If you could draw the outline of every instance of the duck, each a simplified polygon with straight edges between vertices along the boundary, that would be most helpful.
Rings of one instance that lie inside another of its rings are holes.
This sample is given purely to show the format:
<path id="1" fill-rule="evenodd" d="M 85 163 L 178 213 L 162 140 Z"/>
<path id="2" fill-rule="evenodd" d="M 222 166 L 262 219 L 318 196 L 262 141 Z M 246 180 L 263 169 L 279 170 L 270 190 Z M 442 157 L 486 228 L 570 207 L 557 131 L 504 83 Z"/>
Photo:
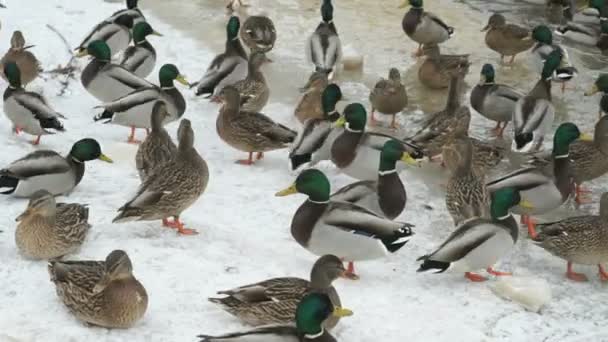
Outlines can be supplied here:
<path id="1" fill-rule="evenodd" d="M 285 325 L 275 325 L 260 327 L 247 331 L 240 331 L 217 336 L 202 334 L 197 336 L 200 342 L 227 341 L 243 342 L 258 338 L 264 341 L 288 341 L 292 342 L 307 341 L 314 342 L 337 341 L 322 324 L 329 319 L 345 317 L 353 315 L 351 310 L 333 305 L 329 296 L 323 293 L 310 293 L 300 300 L 295 311 L 295 324 Z"/>
<path id="2" fill-rule="evenodd" d="M 392 136 L 377 133 L 371 134 L 365 131 L 365 126 L 367 118 L 367 114 L 364 107 L 358 103 L 352 103 L 345 107 L 343 116 L 336 121 L 335 126 L 345 128 L 334 140 L 331 146 L 330 151 L 331 160 L 339 170 L 349 176 L 359 180 L 368 180 L 377 181 L 379 176 L 378 171 L 378 164 L 380 161 L 382 148 L 387 140 L 396 139 Z M 423 155 L 420 147 L 410 142 L 399 140 L 403 147 L 410 157 L 406 160 L 406 164 L 418 166 L 416 159 L 421 159 Z"/>
<path id="3" fill-rule="evenodd" d="M 119 214 L 113 219 L 112 223 L 120 223 L 132 221 L 145 221 L 162 220 L 163 226 L 176 229 L 179 235 L 194 235 L 199 233 L 195 230 L 187 228 L 180 220 L 181 213 L 191 206 L 204 192 L 209 182 L 209 170 L 206 162 L 199 154 L 194 147 L 194 134 L 191 123 L 188 119 L 182 119 L 178 129 L 178 145 L 177 152 L 169 162 L 164 164 L 143 181 L 135 195 L 124 205 L 118 209 Z M 173 222 L 169 221 L 168 217 L 174 217 Z"/>
<path id="4" fill-rule="evenodd" d="M 272 50 L 276 41 L 277 36 L 275 27 L 273 22 L 269 17 L 260 15 L 250 16 L 244 21 L 241 31 L 240 29 L 240 36 L 243 43 L 249 48 L 251 53 L 258 52 L 266 53 Z"/>
<path id="5" fill-rule="evenodd" d="M 59 119 L 65 117 L 50 106 L 47 100 L 41 95 L 37 93 L 24 90 L 21 80 L 21 72 L 16 62 L 9 62 L 4 64 L 4 73 L 9 80 L 9 84 L 3 95 L 3 109 L 6 116 L 12 122 L 14 131 L 18 135 L 21 131 L 38 137 L 31 143 L 38 146 L 42 135 L 47 135 L 65 131 L 63 124 Z"/>
<path id="6" fill-rule="evenodd" d="M 591 96 L 601 91 L 602 95 L 599 103 L 599 107 L 598 118 L 602 118 L 603 114 L 608 113 L 608 74 L 600 74 L 596 80 L 588 90 L 583 94 L 586 96 Z"/>
<path id="7" fill-rule="evenodd" d="M 39 190 L 46 190 L 54 195 L 64 195 L 70 193 L 82 180 L 85 170 L 85 161 L 99 160 L 109 163 L 114 162 L 109 157 L 102 153 L 100 145 L 95 139 L 86 138 L 75 142 L 65 158 L 53 150 L 37 150 L 13 162 L 0 171 L 0 194 L 11 195 L 18 197 L 29 197 Z"/>
<path id="8" fill-rule="evenodd" d="M 246 78 L 240 81 L 236 82 L 233 86 L 239 91 L 241 100 L 241 110 L 248 112 L 259 112 L 264 108 L 268 101 L 270 95 L 270 91 L 265 78 L 260 68 L 265 64 L 273 62 L 262 52 L 255 52 L 250 55 L 248 66 L 248 74 Z"/>
<path id="9" fill-rule="evenodd" d="M 144 21 L 136 24 L 133 29 L 133 39 L 134 45 L 127 48 L 124 52 L 120 60 L 119 65 L 120 65 L 137 76 L 143 78 L 147 77 L 154 69 L 156 61 L 156 52 L 153 46 L 148 41 L 146 37 L 150 35 L 161 36 L 163 35 L 154 30 L 151 25 Z"/>
<path id="10" fill-rule="evenodd" d="M 22 32 L 17 30 L 13 32 L 11 39 L 11 46 L 9 49 L 0 61 L 1 70 L 4 70 L 7 63 L 15 62 L 21 71 L 21 81 L 23 85 L 27 85 L 36 79 L 42 70 L 40 63 L 36 56 L 28 50 L 35 46 L 33 45 L 25 45 L 26 42 Z M 0 72 L 0 76 L 7 81 L 9 81 L 7 75 Z"/>
<path id="11" fill-rule="evenodd" d="M 307 200 L 298 208 L 293 217 L 291 225 L 291 233 L 296 242 L 315 255 L 333 254 L 348 262 L 347 274 L 357 278 L 353 262 L 381 258 L 396 252 L 406 244 L 413 234 L 411 224 L 393 221 L 375 214 L 367 209 L 352 203 L 330 200 L 330 184 L 325 174 L 320 170 L 312 168 L 303 171 L 298 175 L 294 183 L 285 189 L 275 194 L 280 197 L 301 193 L 308 196 Z"/>
<path id="12" fill-rule="evenodd" d="M 405 162 L 409 162 L 412 158 L 405 150 L 403 144 L 396 140 L 392 139 L 384 143 L 381 153 L 378 171 L 378 181 L 361 181 L 350 184 L 340 189 L 331 195 L 330 199 L 333 201 L 339 201 L 352 203 L 365 208 L 371 211 L 378 216 L 384 217 L 394 221 L 403 211 L 406 205 L 407 199 L 407 195 L 406 190 L 398 174 L 396 163 L 400 161 Z"/>
<path id="13" fill-rule="evenodd" d="M 596 46 L 600 39 L 601 30 L 601 26 L 587 25 L 575 22 L 571 22 L 555 29 L 554 33 L 559 36 L 567 40 L 580 44 L 591 46 Z"/>
<path id="14" fill-rule="evenodd" d="M 524 97 L 524 94 L 510 86 L 495 82 L 495 70 L 492 64 L 484 64 L 481 70 L 480 79 L 479 83 L 472 89 L 470 96 L 470 103 L 472 108 L 487 119 L 498 122 L 493 132 L 496 136 L 501 137 L 505 129 L 512 118 L 517 102 Z"/>
<path id="15" fill-rule="evenodd" d="M 309 293 L 326 293 L 334 306 L 340 306 L 341 302 L 338 294 L 332 283 L 339 278 L 346 278 L 346 270 L 341 260 L 333 255 L 324 255 L 317 259 L 312 268 L 310 275 L 310 281 L 295 277 L 286 277 L 274 278 L 251 284 L 227 290 L 218 291 L 217 294 L 224 296 L 219 298 L 209 298 L 210 302 L 215 304 L 225 311 L 238 318 L 249 325 L 256 326 L 272 324 L 287 324 L 294 323 L 297 305 L 302 298 Z M 331 329 L 338 323 L 338 319 L 331 319 L 323 323 L 326 329 Z"/>
<path id="16" fill-rule="evenodd" d="M 164 101 L 169 115 L 164 119 L 163 124 L 178 120 L 182 117 L 186 110 L 187 105 L 182 93 L 174 86 L 174 80 L 183 85 L 189 86 L 189 84 L 185 77 L 174 64 L 164 64 L 159 71 L 159 86 L 154 85 L 136 89 L 125 95 L 111 101 L 103 103 L 95 107 L 104 109 L 103 113 L 97 114 L 94 118 L 95 121 L 105 120 L 105 123 L 111 123 L 129 127 L 132 129 L 128 139 L 128 143 L 138 143 L 139 141 L 135 139 L 135 128 L 142 128 L 147 129 L 151 128 L 151 114 L 155 103 L 160 100 Z"/>
<path id="17" fill-rule="evenodd" d="M 498 166 L 505 157 L 507 153 L 507 148 L 504 147 L 503 141 L 488 141 L 479 139 L 465 135 L 461 135 L 470 141 L 473 147 L 472 170 L 481 175 L 486 173 Z"/>
<path id="18" fill-rule="evenodd" d="M 559 50 L 561 54 L 561 61 L 555 73 L 552 78 L 556 82 L 562 84 L 562 92 L 566 91 L 565 90 L 566 83 L 575 77 L 577 73 L 577 69 L 572 65 L 567 51 L 563 46 L 553 43 L 552 31 L 545 25 L 539 25 L 532 30 L 532 37 L 537 43 L 532 49 L 532 59 L 536 69 L 541 73 L 544 70 L 546 61 L 554 50 Z"/>
<path id="19" fill-rule="evenodd" d="M 451 75 L 458 72 L 462 69 L 468 70 L 470 63 L 468 54 L 452 55 L 441 54 L 440 50 L 438 45 L 426 44 L 423 49 L 423 53 L 426 57 L 418 70 L 418 80 L 425 86 L 432 89 L 444 89 L 449 87 Z"/>
<path id="20" fill-rule="evenodd" d="M 309 119 L 322 119 L 325 115 L 323 108 L 322 97 L 324 90 L 328 85 L 327 73 L 321 72 L 316 72 L 316 71 L 311 74 L 307 83 L 301 90 L 304 92 L 298 102 L 294 111 L 294 114 L 300 123 L 303 123 Z"/>
<path id="21" fill-rule="evenodd" d="M 248 57 L 238 37 L 240 26 L 240 19 L 236 16 L 231 16 L 227 25 L 227 38 L 224 52 L 215 57 L 199 82 L 195 84 L 197 86 L 196 91 L 196 96 L 204 95 L 210 97 L 222 90 L 225 86 L 234 84 L 236 82 L 245 79 L 248 73 Z"/>
<path id="22" fill-rule="evenodd" d="M 569 157 L 569 149 L 571 144 L 577 140 L 591 140 L 590 136 L 581 132 L 575 124 L 568 122 L 561 124 L 557 129 L 554 136 L 552 154 L 553 165 L 548 168 L 540 166 L 528 165 L 486 183 L 487 190 L 492 193 L 504 188 L 514 188 L 520 191 L 522 197 L 532 204 L 533 210 L 519 206 L 514 208 L 513 212 L 523 216 L 522 221 L 527 224 L 529 236 L 533 238 L 537 235 L 534 223 L 528 216 L 546 213 L 559 207 L 570 197 L 573 187 L 571 175 L 571 163 Z"/>
<path id="23" fill-rule="evenodd" d="M 445 200 L 446 206 L 454 222 L 454 226 L 459 226 L 465 221 L 473 217 L 480 217 L 485 218 L 489 217 L 487 210 L 489 207 L 489 196 L 485 186 L 485 178 L 482 174 L 474 172 L 473 165 L 473 145 L 467 137 L 459 137 L 443 146 L 443 160 L 450 174 L 447 184 Z"/>
<path id="24" fill-rule="evenodd" d="M 129 328 L 135 325 L 145 314 L 148 304 L 148 296 L 144 286 L 133 276 L 133 265 L 127 253 L 122 250 L 114 250 L 102 261 L 49 261 L 48 270 L 51 280 L 55 285 L 58 297 L 76 318 L 89 324 L 107 328 Z"/>
<path id="25" fill-rule="evenodd" d="M 15 219 L 18 225 L 15 231 L 15 240 L 17 247 L 21 254 L 30 259 L 44 260 L 61 258 L 78 250 L 83 243 L 91 227 L 88 222 L 89 210 L 87 206 L 77 203 L 57 203 L 53 195 L 45 190 L 38 190 L 31 196 L 26 210 Z"/>
<path id="26" fill-rule="evenodd" d="M 465 221 L 433 252 L 418 258 L 422 263 L 417 271 L 422 272 L 431 270 L 435 273 L 452 272 L 463 272 L 467 279 L 474 282 L 482 282 L 488 280 L 483 276 L 474 272 L 485 268 L 488 273 L 495 276 L 506 276 L 512 274 L 494 270 L 492 266 L 509 252 L 514 246 L 518 238 L 519 227 L 511 212 L 512 208 L 516 206 L 525 207 L 531 207 L 530 203 L 525 200 L 516 189 L 508 187 L 495 192 L 491 197 L 490 217 L 474 217 Z"/>
<path id="27" fill-rule="evenodd" d="M 75 50 L 77 56 L 86 52 L 90 44 L 95 41 L 102 41 L 107 44 L 113 56 L 127 49 L 132 38 L 131 31 L 133 29 L 134 21 L 132 16 L 128 14 L 123 14 L 100 23 L 92 29 L 92 30 L 82 41 Z"/>
<path id="28" fill-rule="evenodd" d="M 340 65 L 342 58 L 342 50 L 341 41 L 335 25 L 333 15 L 334 9 L 331 0 L 323 0 L 321 11 L 322 20 L 314 32 L 309 38 L 306 44 L 306 56 L 309 63 L 314 64 L 315 71 L 327 73 L 329 79 L 332 80 L 336 70 Z"/>
<path id="29" fill-rule="evenodd" d="M 226 6 L 226 10 L 228 14 L 232 14 L 236 12 L 243 15 L 244 16 L 246 16 L 246 9 L 250 7 L 251 5 L 246 3 L 242 0 L 228 0 Z"/>
<path id="30" fill-rule="evenodd" d="M 600 50 L 603 55 L 608 55 L 608 20 L 603 20 L 601 24 L 601 30 L 600 35 L 596 43 L 596 47 Z"/>
<path id="31" fill-rule="evenodd" d="M 235 149 L 248 153 L 248 159 L 244 160 L 238 160 L 237 163 L 243 165 L 254 165 L 253 153 L 257 152 L 256 160 L 263 159 L 263 153 L 289 147 L 289 144 L 294 142 L 297 133 L 291 129 L 283 125 L 277 123 L 262 113 L 241 111 L 241 101 L 239 91 L 233 86 L 226 87 L 218 94 L 217 99 L 222 105 L 219 115 L 216 121 L 216 129 L 218 134 L 222 140 Z"/>
<path id="32" fill-rule="evenodd" d="M 547 0 L 546 7 L 547 15 L 550 22 L 557 23 L 561 23 L 573 21 L 575 12 L 577 8 L 576 0 Z"/>
<path id="33" fill-rule="evenodd" d="M 126 0 L 126 8 L 115 12 L 105 21 L 111 21 L 118 17 L 125 15 L 130 16 L 133 20 L 134 25 L 144 21 L 146 21 L 146 19 L 142 12 L 138 6 L 138 0 Z"/>
<path id="34" fill-rule="evenodd" d="M 485 42 L 488 47 L 500 54 L 502 63 L 505 56 L 511 56 L 509 63 L 513 65 L 516 55 L 532 48 L 534 44 L 534 40 L 532 39 L 530 30 L 514 24 L 508 24 L 505 18 L 502 14 L 496 13 L 489 18 L 487 25 L 482 30 L 482 32 L 486 32 L 485 38 Z"/>
<path id="35" fill-rule="evenodd" d="M 170 161 L 177 152 L 177 147 L 172 140 L 168 133 L 163 126 L 163 122 L 169 115 L 166 103 L 162 101 L 157 101 L 153 107 L 151 117 L 151 132 L 139 146 L 136 155 L 136 167 L 141 181 L 144 182 L 147 178 L 153 174 L 156 169 Z"/>
<path id="36" fill-rule="evenodd" d="M 608 223 L 608 192 L 601 195 L 599 215 L 587 215 L 567 218 L 560 221 L 539 225 L 540 231 L 534 240 L 535 244 L 551 254 L 567 261 L 567 268 L 566 277 L 571 280 L 579 282 L 588 281 L 588 277 L 581 273 L 574 272 L 572 264 L 597 265 L 600 279 L 604 282 L 608 281 L 608 274 L 602 264 L 608 262 Z"/>
<path id="37" fill-rule="evenodd" d="M 408 103 L 408 99 L 406 89 L 401 80 L 401 76 L 399 70 L 396 68 L 390 68 L 388 79 L 382 79 L 378 81 L 370 92 L 369 99 L 372 107 L 371 112 L 371 121 L 373 125 L 375 122 L 375 112 L 377 111 L 383 114 L 392 115 L 391 127 L 396 129 L 395 120 L 396 114 L 397 114 L 404 110 Z"/>
<path id="38" fill-rule="evenodd" d="M 85 89 L 98 100 L 102 102 L 109 102 L 126 95 L 139 88 L 153 87 L 154 85 L 142 78 L 137 76 L 132 72 L 121 66 L 111 62 L 112 53 L 108 45 L 104 41 L 98 40 L 90 43 L 85 50 L 76 55 L 77 57 L 92 56 L 92 59 L 82 72 L 81 77 L 81 82 Z"/>
<path id="39" fill-rule="evenodd" d="M 305 121 L 297 136 L 291 146 L 289 155 L 291 171 L 295 171 L 307 164 L 313 166 L 323 160 L 329 160 L 331 157 L 330 150 L 334 140 L 343 132 L 343 128 L 335 127 L 334 123 L 339 119 L 341 115 L 336 109 L 336 105 L 342 98 L 341 88 L 336 84 L 333 83 L 324 88 L 322 95 L 321 102 L 323 113 L 323 118 L 310 118 Z"/>
<path id="40" fill-rule="evenodd" d="M 422 51 L 423 46 L 428 44 L 435 45 L 445 42 L 452 37 L 455 31 L 453 27 L 447 25 L 444 21 L 434 14 L 423 9 L 423 0 L 405 0 L 400 8 L 411 6 L 404 16 L 402 22 L 402 27 L 407 36 L 414 41 L 419 44 L 418 49 L 413 55 L 418 56 Z"/>

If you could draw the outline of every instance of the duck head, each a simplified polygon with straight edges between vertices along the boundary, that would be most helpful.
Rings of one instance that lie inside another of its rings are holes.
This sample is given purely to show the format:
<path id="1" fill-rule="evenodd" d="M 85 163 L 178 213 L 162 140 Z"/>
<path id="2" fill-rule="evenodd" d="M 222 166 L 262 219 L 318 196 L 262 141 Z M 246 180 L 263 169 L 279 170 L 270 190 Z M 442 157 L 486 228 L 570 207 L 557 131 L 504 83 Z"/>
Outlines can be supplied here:
<path id="1" fill-rule="evenodd" d="M 281 197 L 299 193 L 307 195 L 310 201 L 324 203 L 329 202 L 330 192 L 330 184 L 326 176 L 322 171 L 315 169 L 307 169 L 300 173 L 293 184 L 287 188 L 275 194 L 275 196 Z"/>
<path id="2" fill-rule="evenodd" d="M 339 307 L 335 307 L 327 295 L 322 293 L 312 293 L 305 296 L 300 302 L 297 307 L 295 317 L 296 327 L 299 333 L 303 335 L 305 339 L 316 339 L 324 334 L 323 322 L 331 316 L 340 317 L 352 316 L 353 312 L 351 310 Z"/>
<path id="3" fill-rule="evenodd" d="M 102 153 L 100 145 L 95 139 L 89 138 L 85 138 L 75 143 L 72 147 L 70 152 L 70 156 L 74 161 L 78 162 L 82 162 L 94 160 L 98 159 L 105 162 L 112 163 L 112 159 Z"/>
<path id="4" fill-rule="evenodd" d="M 367 114 L 365 109 L 362 104 L 357 103 L 353 103 L 345 107 L 344 112 L 344 116 L 336 121 L 336 127 L 340 127 L 344 126 L 347 131 L 354 132 L 363 132 L 365 129 L 367 118 Z"/>

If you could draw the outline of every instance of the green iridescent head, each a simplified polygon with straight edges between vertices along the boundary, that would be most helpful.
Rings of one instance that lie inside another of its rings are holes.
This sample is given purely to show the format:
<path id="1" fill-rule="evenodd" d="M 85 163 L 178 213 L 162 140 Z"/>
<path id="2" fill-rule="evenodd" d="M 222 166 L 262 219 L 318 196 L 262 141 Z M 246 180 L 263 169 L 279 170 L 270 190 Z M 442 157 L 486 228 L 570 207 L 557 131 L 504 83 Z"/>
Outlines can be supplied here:
<path id="1" fill-rule="evenodd" d="M 105 41 L 97 40 L 92 42 L 87 46 L 86 50 L 82 52 L 79 56 L 87 55 L 87 54 L 92 56 L 96 59 L 103 61 L 110 61 L 112 53 L 109 47 Z"/>
<path id="2" fill-rule="evenodd" d="M 552 33 L 550 29 L 546 26 L 544 25 L 539 25 L 534 28 L 532 34 L 532 38 L 539 43 L 551 45 L 549 44 L 552 44 Z"/>
<path id="3" fill-rule="evenodd" d="M 299 303 L 296 309 L 295 319 L 298 332 L 303 335 L 306 340 L 310 339 L 324 332 L 323 324 L 330 316 L 343 317 L 350 316 L 353 314 L 350 310 L 339 307 L 334 307 L 328 295 L 321 293 L 312 293 L 305 296 Z"/>
<path id="4" fill-rule="evenodd" d="M 568 156 L 570 144 L 579 139 L 584 140 L 593 140 L 593 138 L 586 134 L 582 134 L 579 129 L 575 124 L 569 122 L 563 123 L 558 127 L 554 136 L 553 145 L 553 156 Z"/>
<path id="5" fill-rule="evenodd" d="M 328 114 L 334 111 L 337 103 L 342 99 L 342 94 L 341 90 L 339 86 L 335 84 L 329 84 L 324 90 L 322 94 L 322 105 L 324 113 Z"/>
<path id="6" fill-rule="evenodd" d="M 379 169 L 380 172 L 383 172 L 396 170 L 396 162 L 402 161 L 411 165 L 417 165 L 416 161 L 406 150 L 404 144 L 394 139 L 386 141 L 381 151 Z"/>
<path id="7" fill-rule="evenodd" d="M 495 79 L 495 71 L 494 67 L 490 64 L 484 64 L 481 71 L 481 79 L 480 83 L 482 84 L 489 83 L 493 83 Z"/>
<path id="8" fill-rule="evenodd" d="M 307 195 L 311 201 L 324 202 L 329 200 L 330 194 L 330 182 L 322 171 L 315 169 L 308 169 L 301 172 L 294 183 L 289 187 L 277 193 L 276 196 L 285 196 L 299 193 Z"/>
<path id="9" fill-rule="evenodd" d="M 321 7 L 321 13 L 323 21 L 327 23 L 331 22 L 333 19 L 333 13 L 334 9 L 331 0 L 323 0 L 323 3 Z"/>
<path id="10" fill-rule="evenodd" d="M 189 85 L 189 84 L 183 75 L 181 75 L 178 69 L 175 65 L 171 64 L 165 64 L 160 68 L 159 73 L 159 79 L 161 87 L 173 87 L 173 81 L 177 81 L 184 85 Z"/>
<path id="11" fill-rule="evenodd" d="M 344 110 L 344 117 L 337 121 L 337 126 L 345 125 L 348 130 L 355 131 L 364 131 L 366 124 L 367 118 L 367 114 L 365 108 L 360 104 L 358 103 L 348 104 Z"/>
<path id="12" fill-rule="evenodd" d="M 497 191 L 493 194 L 491 204 L 491 214 L 492 218 L 497 219 L 503 218 L 509 214 L 509 209 L 517 205 L 521 204 L 522 200 L 518 190 L 511 188 L 505 188 Z M 526 203 L 522 203 L 526 206 L 530 206 Z"/>
<path id="13" fill-rule="evenodd" d="M 157 32 L 152 28 L 150 24 L 144 21 L 145 22 L 140 22 L 135 25 L 133 29 L 133 39 L 135 43 L 139 43 L 144 41 L 145 40 L 147 36 L 152 35 L 162 36 L 161 34 Z"/>
<path id="14" fill-rule="evenodd" d="M 550 53 L 546 59 L 543 66 L 542 74 L 542 78 L 545 80 L 552 78 L 554 74 L 560 66 L 562 62 L 563 55 L 560 49 L 556 49 Z"/>
<path id="15" fill-rule="evenodd" d="M 240 28 L 240 21 L 238 17 L 236 16 L 231 16 L 227 24 L 227 34 L 228 40 L 233 40 L 238 39 L 238 35 Z"/>
<path id="16" fill-rule="evenodd" d="M 21 73 L 19 68 L 16 63 L 12 62 L 9 62 L 4 65 L 4 71 L 3 69 L 4 74 L 9 82 L 10 86 L 14 88 L 21 88 Z"/>
<path id="17" fill-rule="evenodd" d="M 73 145 L 69 155 L 77 162 L 82 162 L 89 161 L 97 159 L 107 162 L 111 163 L 113 161 L 111 159 L 103 154 L 99 143 L 95 139 L 89 138 L 84 139 L 80 140 Z"/>

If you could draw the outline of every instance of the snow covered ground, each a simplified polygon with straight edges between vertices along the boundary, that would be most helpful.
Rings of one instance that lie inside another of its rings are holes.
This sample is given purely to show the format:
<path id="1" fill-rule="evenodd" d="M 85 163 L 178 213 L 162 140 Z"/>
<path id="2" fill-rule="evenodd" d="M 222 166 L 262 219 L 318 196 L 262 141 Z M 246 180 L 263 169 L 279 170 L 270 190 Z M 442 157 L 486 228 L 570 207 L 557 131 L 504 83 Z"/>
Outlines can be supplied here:
<path id="1" fill-rule="evenodd" d="M 214 131 L 218 107 L 194 96 L 188 89 L 182 89 L 188 102 L 186 117 L 192 120 L 196 135 L 196 147 L 208 162 L 211 172 L 209 187 L 199 201 L 183 215 L 183 220 L 202 234 L 195 236 L 177 236 L 173 230 L 162 228 L 159 222 L 138 222 L 118 225 L 110 223 L 116 211 L 134 192 L 139 182 L 134 166 L 135 147 L 126 144 L 127 128 L 93 122 L 95 99 L 86 92 L 78 80 L 72 82 L 66 97 L 56 97 L 59 81 L 51 78 L 46 81 L 38 81 L 30 87 L 42 91 L 56 108 L 68 117 L 65 134 L 44 137 L 40 148 L 68 152 L 73 142 L 85 137 L 98 138 L 105 153 L 115 160 L 114 164 L 89 161 L 83 181 L 70 196 L 60 201 L 89 203 L 93 228 L 80 252 L 71 258 L 102 259 L 113 249 L 125 249 L 133 261 L 135 276 L 146 286 L 150 299 L 148 310 L 143 320 L 130 330 L 111 330 L 87 327 L 72 317 L 56 296 L 46 270 L 46 263 L 24 260 L 17 252 L 14 240 L 15 217 L 25 209 L 27 201 L 1 196 L 0 237 L 0 341 L 90 341 L 193 341 L 198 333 L 217 333 L 244 328 L 239 322 L 207 301 L 215 291 L 277 276 L 307 276 L 315 257 L 294 242 L 289 232 L 291 217 L 304 198 L 300 196 L 276 199 L 273 194 L 292 182 L 294 175 L 287 171 L 286 151 L 269 153 L 266 159 L 252 167 L 237 166 L 233 161 L 244 156 L 223 143 Z M 341 341 L 556 341 L 608 341 L 608 310 L 605 305 L 606 286 L 593 277 L 590 283 L 576 284 L 564 279 L 565 264 L 523 239 L 519 241 L 516 251 L 498 269 L 545 278 L 552 288 L 553 300 L 539 314 L 526 311 L 518 305 L 498 298 L 489 288 L 493 281 L 483 284 L 470 283 L 459 274 L 450 275 L 416 274 L 416 259 L 442 241 L 453 228 L 437 180 L 444 172 L 430 165 L 422 170 L 408 170 L 401 174 L 408 191 L 408 206 L 400 219 L 415 224 L 416 237 L 397 254 L 386 259 L 359 264 L 358 271 L 363 278 L 356 282 L 339 280 L 336 285 L 345 306 L 353 310 L 355 315 L 342 321 L 333 333 Z M 72 45 L 76 45 L 95 23 L 123 6 L 95 0 L 6 0 L 8 9 L 1 11 L 0 46 L 6 48 L 13 30 L 21 29 L 46 69 L 65 63 L 70 57 L 62 43 L 45 25 L 50 24 L 63 33 Z M 166 36 L 150 38 L 159 53 L 158 63 L 175 63 L 191 81 L 196 81 L 216 52 L 192 37 L 155 17 L 142 6 L 154 28 Z M 11 134 L 9 122 L 0 114 L 0 165 L 4 165 L 35 149 L 26 137 Z M 292 125 L 292 101 L 283 102 L 274 97 L 264 111 L 278 121 Z M 352 181 L 327 167 L 335 189 Z M 277 49 L 272 59 L 292 58 L 296 50 L 284 47 Z M 595 276 L 596 268 L 578 266 L 578 271 Z M 290 27 L 294 42 L 303 37 L 297 27 Z M 304 14 L 309 22 L 316 22 L 317 15 L 316 11 Z M 223 8 L 218 1 L 213 17 L 223 16 Z M 295 89 L 303 80 L 283 80 Z M 167 128 L 174 137 L 177 122 Z M 295 1 L 281 0 L 282 5 L 292 6 Z M 363 86 L 345 84 L 346 90 Z"/>

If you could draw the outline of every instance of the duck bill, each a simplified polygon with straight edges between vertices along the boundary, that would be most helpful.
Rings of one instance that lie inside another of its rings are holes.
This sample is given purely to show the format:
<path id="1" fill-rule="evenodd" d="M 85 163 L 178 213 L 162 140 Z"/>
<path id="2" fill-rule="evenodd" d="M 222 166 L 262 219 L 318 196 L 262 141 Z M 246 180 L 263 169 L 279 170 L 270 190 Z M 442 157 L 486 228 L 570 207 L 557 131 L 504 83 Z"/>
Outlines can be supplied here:
<path id="1" fill-rule="evenodd" d="M 37 45 L 30 45 L 23 47 L 22 50 L 26 50 L 34 47 Z"/>
<path id="2" fill-rule="evenodd" d="M 334 124 L 335 127 L 344 127 L 346 123 L 346 118 L 343 116 L 342 116 L 336 120 Z"/>
<path id="3" fill-rule="evenodd" d="M 282 197 L 292 195 L 298 193 L 295 182 L 294 184 L 293 184 L 287 188 L 276 193 L 275 196 L 278 197 Z"/>
<path id="4" fill-rule="evenodd" d="M 490 29 L 490 25 L 488 23 L 487 25 L 479 31 L 483 32 L 488 31 Z"/>
<path id="5" fill-rule="evenodd" d="M 408 0 L 404 0 L 406 1 L 403 1 L 401 5 L 398 6 L 398 8 L 406 8 L 410 6 L 410 5 Z"/>
<path id="6" fill-rule="evenodd" d="M 405 163 L 409 165 L 415 166 L 419 166 L 419 164 L 410 154 L 406 152 L 407 153 L 403 153 L 401 158 L 400 160 Z"/>
<path id="7" fill-rule="evenodd" d="M 599 90 L 598 86 L 595 84 L 594 84 L 583 94 L 586 96 L 590 96 L 595 94 L 600 91 Z"/>
<path id="8" fill-rule="evenodd" d="M 110 282 L 110 278 L 106 273 L 100 280 L 93 288 L 92 291 L 95 294 L 97 294 L 103 291 L 107 286 Z"/>
<path id="9" fill-rule="evenodd" d="M 526 200 L 521 200 L 519 204 L 519 206 L 525 209 L 530 210 L 534 209 L 534 206 L 530 201 Z"/>
<path id="10" fill-rule="evenodd" d="M 31 211 L 30 210 L 28 207 L 24 212 L 15 218 L 15 222 L 19 222 L 23 220 L 23 218 L 29 215 Z"/>
<path id="11" fill-rule="evenodd" d="M 590 134 L 586 133 L 582 133 L 579 138 L 579 140 L 584 141 L 593 141 L 594 139 L 594 137 Z"/>
<path id="12" fill-rule="evenodd" d="M 185 76 L 181 75 L 179 75 L 176 77 L 176 81 L 183 85 L 188 86 L 190 86 L 190 84 L 187 80 Z"/>
<path id="13" fill-rule="evenodd" d="M 163 37 L 163 34 L 160 33 L 156 31 L 154 31 L 150 34 L 152 35 L 159 36 L 159 37 Z"/>
<path id="14" fill-rule="evenodd" d="M 346 317 L 351 316 L 353 315 L 353 311 L 346 308 L 339 307 L 335 307 L 333 312 L 333 316 L 338 317 Z"/>
<path id="15" fill-rule="evenodd" d="M 84 57 L 88 55 L 88 53 L 87 49 L 80 49 L 73 55 L 78 58 Z"/>
<path id="16" fill-rule="evenodd" d="M 101 154 L 98 158 L 99 160 L 109 163 L 113 163 L 113 160 L 107 156 L 103 154 Z"/>

